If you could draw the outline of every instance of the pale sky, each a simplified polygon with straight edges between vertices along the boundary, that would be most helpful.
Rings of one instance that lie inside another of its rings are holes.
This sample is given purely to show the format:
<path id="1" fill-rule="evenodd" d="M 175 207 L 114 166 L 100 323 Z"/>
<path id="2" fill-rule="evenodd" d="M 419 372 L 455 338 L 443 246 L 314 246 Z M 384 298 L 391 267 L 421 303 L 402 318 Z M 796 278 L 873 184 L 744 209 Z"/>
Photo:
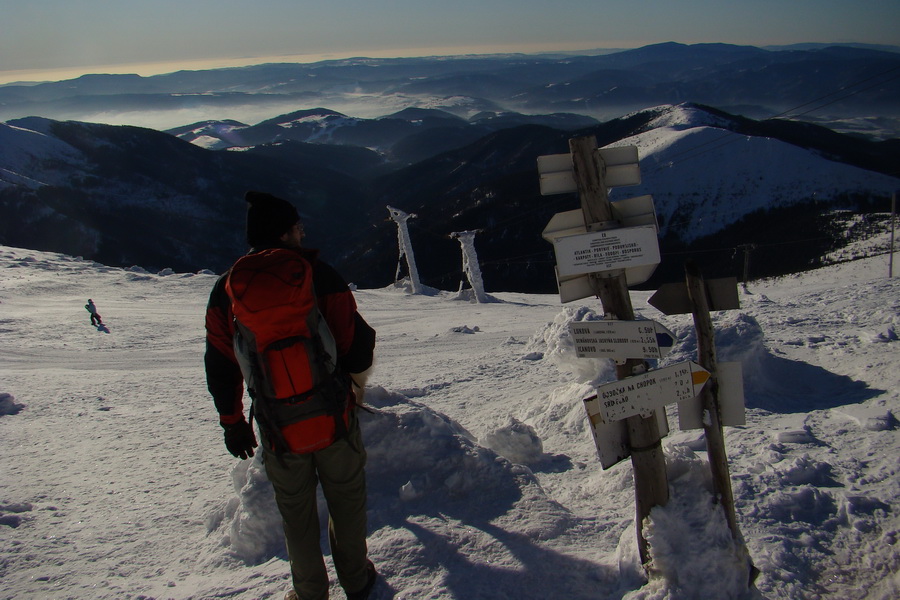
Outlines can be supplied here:
<path id="1" fill-rule="evenodd" d="M 900 45 L 900 0 L 381 0 L 14 0 L 0 0 L 0 83 L 28 79 L 62 79 L 86 73 L 156 73 L 274 61 L 311 62 L 325 58 L 415 56 L 473 53 L 629 48 L 665 41 L 688 43 L 719 42 L 760 46 L 809 42 L 852 42 Z"/>

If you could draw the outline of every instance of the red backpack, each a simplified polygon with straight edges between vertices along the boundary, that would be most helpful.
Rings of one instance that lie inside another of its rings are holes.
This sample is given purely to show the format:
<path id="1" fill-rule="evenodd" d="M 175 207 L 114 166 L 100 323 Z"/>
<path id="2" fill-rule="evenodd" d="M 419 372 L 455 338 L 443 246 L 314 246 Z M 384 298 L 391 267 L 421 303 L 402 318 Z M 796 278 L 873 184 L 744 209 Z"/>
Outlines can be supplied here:
<path id="1" fill-rule="evenodd" d="M 235 325 L 234 350 L 252 400 L 251 419 L 256 418 L 264 438 L 277 455 L 284 452 L 309 453 L 326 447 L 347 433 L 350 410 L 348 381 L 338 368 L 335 341 L 317 305 L 311 264 L 293 249 L 275 248 L 242 257 L 233 265 L 226 284 L 226 291 L 231 299 Z"/>

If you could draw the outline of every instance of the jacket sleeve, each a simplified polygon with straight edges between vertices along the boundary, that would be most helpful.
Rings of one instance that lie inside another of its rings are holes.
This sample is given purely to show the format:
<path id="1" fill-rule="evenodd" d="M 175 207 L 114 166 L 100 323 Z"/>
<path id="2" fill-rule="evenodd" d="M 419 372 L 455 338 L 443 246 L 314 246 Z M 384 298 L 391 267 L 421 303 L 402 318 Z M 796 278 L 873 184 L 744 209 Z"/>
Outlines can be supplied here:
<path id="1" fill-rule="evenodd" d="M 358 312 L 354 296 L 341 276 L 327 264 L 317 260 L 314 272 L 316 290 L 320 311 L 328 324 L 337 345 L 339 365 L 348 373 L 360 373 L 371 367 L 374 358 L 375 332 Z"/>
<path id="2" fill-rule="evenodd" d="M 363 318 L 357 311 L 355 315 L 354 334 L 352 342 L 346 354 L 341 357 L 342 365 L 345 370 L 350 373 L 362 373 L 372 366 L 374 359 L 374 352 L 376 337 L 376 332 Z"/>
<path id="3" fill-rule="evenodd" d="M 206 313 L 206 349 L 204 360 L 208 390 L 212 396 L 222 424 L 232 424 L 243 420 L 243 377 L 234 355 L 233 344 L 233 319 L 225 287 L 227 274 L 217 281 L 211 293 Z"/>

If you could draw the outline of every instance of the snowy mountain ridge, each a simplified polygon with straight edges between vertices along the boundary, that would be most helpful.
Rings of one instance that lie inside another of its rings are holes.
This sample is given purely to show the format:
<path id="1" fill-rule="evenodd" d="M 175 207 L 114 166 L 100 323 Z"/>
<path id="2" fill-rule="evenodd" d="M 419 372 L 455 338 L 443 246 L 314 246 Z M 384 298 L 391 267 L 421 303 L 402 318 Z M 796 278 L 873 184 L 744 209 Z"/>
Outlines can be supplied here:
<path id="1" fill-rule="evenodd" d="M 587 127 L 598 124 L 595 119 L 574 114 L 526 115 L 518 113 L 482 111 L 467 120 L 441 109 L 407 108 L 395 113 L 374 118 L 353 117 L 327 108 L 313 108 L 281 115 L 253 125 L 247 125 L 230 121 L 208 121 L 171 129 L 166 132 L 208 149 L 238 149 L 242 147 L 296 141 L 306 143 L 358 146 L 375 150 L 388 162 L 415 163 L 448 149 L 459 147 L 472 142 L 495 130 L 529 124 L 536 124 L 569 130 Z M 427 134 L 427 140 L 417 141 Z"/>
<path id="2" fill-rule="evenodd" d="M 578 200 L 566 195 L 542 197 L 537 189 L 536 156 L 566 153 L 570 136 L 595 135 L 599 146 L 636 145 L 639 150 L 642 185 L 611 190 L 611 200 L 652 195 L 660 227 L 662 252 L 688 257 L 693 255 L 703 259 L 713 276 L 741 275 L 741 264 L 735 260 L 736 245 L 755 244 L 755 276 L 802 270 L 847 242 L 843 226 L 830 215 L 837 209 L 880 214 L 881 223 L 900 178 L 876 171 L 870 151 L 891 153 L 885 145 L 856 146 L 852 139 L 818 128 L 794 131 L 794 124 L 747 121 L 706 107 L 686 104 L 649 109 L 570 134 L 523 128 L 495 133 L 466 148 L 444 153 L 376 181 L 376 193 L 392 205 L 420 217 L 411 223 L 414 246 L 425 246 L 432 265 L 419 266 L 434 287 L 453 290 L 460 280 L 454 244 L 436 239 L 434 224 L 441 224 L 444 232 L 482 230 L 477 242 L 486 284 L 493 290 L 496 281 L 507 281 L 505 289 L 554 290 L 556 282 L 547 280 L 545 265 L 555 263 L 551 246 L 533 243 L 555 212 L 577 208 Z M 398 260 L 391 246 L 379 246 L 378 240 L 392 234 L 390 225 L 367 231 L 344 260 L 354 279 L 368 285 L 379 285 L 370 274 L 393 272 Z M 665 282 L 684 276 L 677 267 L 667 272 L 664 267 L 656 272 Z M 372 221 L 382 215 L 382 207 L 374 206 Z M 785 256 L 784 244 L 792 244 L 792 252 Z"/>
<path id="3" fill-rule="evenodd" d="M 4 175 L 0 178 L 0 187 L 11 185 L 21 185 L 34 189 L 43 185 L 64 183 L 71 175 L 73 170 L 84 169 L 87 165 L 77 150 L 66 143 L 42 131 L 38 120 L 33 119 L 15 126 L 0 122 L 0 167 Z M 56 164 L 58 168 L 44 169 L 43 165 Z M 63 168 L 64 165 L 70 165 L 69 169 Z"/>
<path id="4" fill-rule="evenodd" d="M 706 126 L 726 129 L 733 124 L 733 120 L 721 114 L 715 114 L 694 104 L 681 104 L 677 105 L 663 105 L 624 115 L 621 119 L 625 120 L 643 113 L 657 114 L 643 128 L 648 131 L 660 128 L 685 129 Z"/>
<path id="5" fill-rule="evenodd" d="M 348 128 L 341 114 L 313 109 L 238 131 L 239 123 L 205 124 L 194 132 L 207 136 L 218 126 L 220 139 L 256 128 L 265 144 L 234 147 L 242 152 L 213 152 L 154 130 L 29 118 L 4 124 L 0 187 L 0 241 L 87 256 L 114 264 L 190 270 L 223 270 L 245 250 L 242 240 L 244 212 L 242 196 L 247 189 L 267 189 L 296 201 L 309 225 L 310 244 L 318 246 L 354 280 L 368 286 L 385 285 L 395 271 L 394 233 L 384 226 L 383 199 L 421 217 L 419 222 L 451 231 L 484 230 L 478 242 L 489 289 L 552 289 L 553 281 L 537 262 L 538 277 L 520 269 L 504 270 L 509 258 L 551 250 L 540 239 L 540 232 L 557 209 L 538 194 L 537 156 L 564 152 L 572 135 L 595 134 L 600 145 L 635 144 L 640 151 L 643 184 L 613 191 L 612 199 L 648 194 L 654 197 L 665 251 L 670 244 L 691 245 L 765 211 L 811 206 L 808 219 L 836 208 L 867 210 L 900 186 L 897 178 L 824 158 L 836 145 L 816 145 L 819 128 L 786 137 L 790 143 L 749 130 L 762 125 L 697 105 L 661 106 L 575 132 L 536 126 L 502 127 L 476 140 L 404 168 L 367 149 L 345 144 L 309 144 L 292 140 L 270 143 L 279 132 L 306 130 L 303 134 L 332 137 L 344 132 L 404 124 L 420 132 L 422 145 L 449 138 L 441 125 L 416 125 L 417 120 L 439 123 L 464 121 L 427 111 L 406 111 L 405 118 L 355 122 Z M 459 282 L 434 280 L 435 275 L 458 273 L 458 248 L 437 240 L 424 249 L 423 272 L 432 287 L 455 288 Z M 879 167 L 888 151 L 884 146 L 830 133 L 855 153 L 845 159 Z M 527 209 L 516 226 L 494 227 L 512 207 Z M 810 261 L 836 249 L 830 246 L 807 251 Z M 837 248 L 846 241 L 834 234 Z"/>
<path id="6" fill-rule="evenodd" d="M 649 194 L 653 196 L 661 223 L 661 236 L 671 232 L 687 243 L 716 232 L 756 211 L 811 202 L 833 203 L 842 197 L 873 195 L 887 198 L 900 186 L 900 179 L 825 160 L 817 154 L 776 139 L 749 136 L 729 131 L 727 119 L 692 106 L 649 109 L 660 114 L 648 123 L 644 132 L 623 139 L 610 146 L 636 145 L 641 159 L 642 185 L 615 190 L 611 199 Z M 721 177 L 710 178 L 709 171 L 720 173 Z"/>

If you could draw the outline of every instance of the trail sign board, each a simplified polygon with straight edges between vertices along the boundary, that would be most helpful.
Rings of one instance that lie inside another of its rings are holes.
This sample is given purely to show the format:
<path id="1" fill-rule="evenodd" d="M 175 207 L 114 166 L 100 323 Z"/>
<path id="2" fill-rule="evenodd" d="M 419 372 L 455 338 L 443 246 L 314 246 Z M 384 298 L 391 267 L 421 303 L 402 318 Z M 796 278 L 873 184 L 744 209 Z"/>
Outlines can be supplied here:
<path id="1" fill-rule="evenodd" d="M 577 356 L 582 357 L 650 359 L 660 359 L 670 352 L 674 344 L 675 335 L 658 322 L 648 320 L 636 321 L 601 320 L 599 321 L 580 321 L 570 323 L 568 328 L 574 342 Z"/>
<path id="2" fill-rule="evenodd" d="M 661 285 L 655 293 L 648 299 L 648 303 L 667 315 L 688 314 L 694 310 L 685 282 L 675 282 Z M 709 310 L 728 310 L 741 308 L 737 288 L 737 279 L 733 277 L 705 281 L 709 306 Z"/>
<path id="3" fill-rule="evenodd" d="M 735 361 L 717 362 L 717 400 L 720 424 L 726 426 L 740 426 L 745 425 L 745 401 L 743 387 L 742 363 Z M 679 403 L 678 408 L 679 428 L 683 430 L 704 428 L 702 402 L 696 397 Z"/>
<path id="4" fill-rule="evenodd" d="M 611 148 L 597 149 L 606 167 L 606 171 L 603 177 L 603 183 L 607 188 L 637 185 L 641 184 L 641 178 L 639 165 L 638 150 L 635 145 Z M 540 177 L 540 187 L 542 195 L 548 195 L 564 193 L 573 193 L 577 191 L 573 162 L 571 154 L 558 154 L 538 157 L 538 169 Z"/>
<path id="5" fill-rule="evenodd" d="M 643 374 L 608 383 L 597 387 L 599 418 L 608 423 L 624 419 L 631 416 L 649 414 L 667 404 L 691 399 L 698 394 L 710 377 L 710 372 L 690 360 L 660 369 L 649 371 Z"/>
<path id="6" fill-rule="evenodd" d="M 645 225 L 652 225 L 658 229 L 654 203 L 651 194 L 637 197 L 609 202 L 610 211 L 617 227 L 633 227 Z M 542 238 L 551 243 L 559 238 L 586 233 L 588 229 L 582 208 L 554 214 L 542 232 Z M 596 226 L 593 230 L 597 230 Z"/>
<path id="7" fill-rule="evenodd" d="M 616 227 L 625 227 L 651 226 L 658 231 L 655 211 L 652 196 L 647 195 L 616 201 L 609 204 Z M 586 234 L 588 230 L 583 211 L 578 209 L 554 214 L 542 233 L 542 238 L 551 243 L 562 238 Z M 562 275 L 557 267 L 557 278 L 561 302 L 565 303 L 596 295 L 588 274 Z M 648 264 L 624 268 L 627 286 L 633 286 L 647 281 L 655 271 L 657 264 Z M 596 232 L 596 224 L 592 225 Z"/>
<path id="8" fill-rule="evenodd" d="M 603 469 L 608 469 L 630 456 L 628 427 L 625 420 L 608 423 L 604 422 L 599 414 L 598 397 L 595 395 L 583 400 L 590 425 L 590 428 L 600 460 Z M 665 410 L 660 408 L 654 412 L 660 437 L 664 437 L 669 434 L 669 429 Z"/>
<path id="9" fill-rule="evenodd" d="M 660 261 L 659 245 L 655 226 L 641 226 L 606 230 L 559 238 L 554 241 L 554 248 L 560 277 L 608 271 L 646 265 L 658 265 Z"/>

